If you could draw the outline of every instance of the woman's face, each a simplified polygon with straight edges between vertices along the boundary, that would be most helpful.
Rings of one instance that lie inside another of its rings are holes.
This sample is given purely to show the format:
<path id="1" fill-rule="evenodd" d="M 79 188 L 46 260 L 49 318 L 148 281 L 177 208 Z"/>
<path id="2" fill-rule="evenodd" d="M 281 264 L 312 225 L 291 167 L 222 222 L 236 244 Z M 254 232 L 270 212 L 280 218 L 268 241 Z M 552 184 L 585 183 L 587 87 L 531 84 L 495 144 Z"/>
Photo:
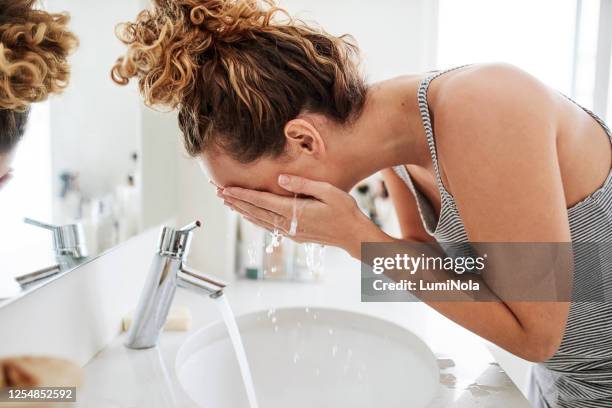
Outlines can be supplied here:
<path id="1" fill-rule="evenodd" d="M 355 177 L 355 173 L 347 171 L 347 167 L 353 170 L 358 166 L 349 156 L 346 140 L 343 136 L 343 128 L 319 114 L 305 114 L 287 123 L 285 127 L 286 144 L 284 153 L 278 158 L 266 156 L 248 164 L 241 163 L 219 148 L 206 151 L 200 155 L 201 164 L 213 183 L 220 187 L 240 187 L 253 190 L 265 191 L 281 195 L 292 195 L 277 184 L 278 177 L 283 174 L 303 177 L 313 180 L 327 182 L 347 192 L 361 179 Z M 352 166 L 347 166 L 348 161 Z"/>
<path id="2" fill-rule="evenodd" d="M 276 164 L 274 160 L 265 158 L 249 164 L 243 164 L 235 160 L 228 155 L 220 152 L 211 153 L 203 153 L 200 158 L 203 169 L 210 179 L 216 186 L 223 187 L 235 186 L 249 189 L 272 192 L 278 194 L 285 195 L 289 193 L 279 187 L 276 180 L 282 171 L 281 167 Z"/>
<path id="3" fill-rule="evenodd" d="M 266 157 L 249 164 L 240 163 L 226 154 L 218 152 L 203 153 L 200 157 L 200 162 L 205 172 L 213 183 L 220 187 L 239 187 L 261 191 L 265 191 L 281 195 L 292 196 L 293 194 L 280 187 L 277 181 L 280 174 L 299 176 L 315 180 L 328 182 L 345 191 L 349 191 L 359 180 L 352 180 L 347 172 L 335 170 L 338 166 L 330 160 L 301 154 L 290 157 L 271 158 Z"/>

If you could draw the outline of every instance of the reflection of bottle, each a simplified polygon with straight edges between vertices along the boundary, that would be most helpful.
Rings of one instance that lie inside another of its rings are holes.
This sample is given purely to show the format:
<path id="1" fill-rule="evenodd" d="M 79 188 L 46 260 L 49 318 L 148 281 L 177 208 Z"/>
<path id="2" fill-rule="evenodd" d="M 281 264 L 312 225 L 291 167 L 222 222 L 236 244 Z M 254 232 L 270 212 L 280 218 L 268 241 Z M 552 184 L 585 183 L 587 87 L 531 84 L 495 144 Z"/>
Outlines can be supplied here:
<path id="1" fill-rule="evenodd" d="M 78 173 L 64 172 L 59 175 L 60 183 L 60 188 L 56 211 L 58 224 L 68 224 L 73 222 L 82 218 L 82 197 L 78 181 Z"/>
<path id="2" fill-rule="evenodd" d="M 118 241 L 122 242 L 137 234 L 139 229 L 139 216 L 138 211 L 139 195 L 136 185 L 135 187 L 134 177 L 130 175 L 127 178 L 127 183 L 117 186 L 115 190 L 116 212 L 116 216 L 118 228 Z"/>
<path id="3" fill-rule="evenodd" d="M 237 244 L 239 253 L 238 268 L 239 266 L 238 275 L 249 279 L 263 279 L 263 263 L 264 241 L 265 231 L 251 223 L 241 218 L 239 222 Z"/>
<path id="4" fill-rule="evenodd" d="M 113 200 L 111 195 L 102 199 L 94 200 L 92 202 L 92 215 L 91 219 L 96 233 L 96 237 L 98 248 L 98 252 L 100 253 L 113 247 L 118 243 L 117 236 L 117 225 L 113 213 Z"/>

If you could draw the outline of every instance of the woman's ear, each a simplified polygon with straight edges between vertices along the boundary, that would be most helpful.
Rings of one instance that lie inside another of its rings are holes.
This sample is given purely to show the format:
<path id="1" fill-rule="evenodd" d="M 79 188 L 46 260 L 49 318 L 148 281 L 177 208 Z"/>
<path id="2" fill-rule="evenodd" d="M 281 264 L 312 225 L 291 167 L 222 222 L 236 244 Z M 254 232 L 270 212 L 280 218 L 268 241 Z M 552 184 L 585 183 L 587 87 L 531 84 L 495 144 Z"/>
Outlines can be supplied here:
<path id="1" fill-rule="evenodd" d="M 326 149 L 325 143 L 318 130 L 311 122 L 304 118 L 296 118 L 287 123 L 284 130 L 287 141 L 290 145 L 291 152 L 293 151 L 317 157 L 325 153 Z"/>

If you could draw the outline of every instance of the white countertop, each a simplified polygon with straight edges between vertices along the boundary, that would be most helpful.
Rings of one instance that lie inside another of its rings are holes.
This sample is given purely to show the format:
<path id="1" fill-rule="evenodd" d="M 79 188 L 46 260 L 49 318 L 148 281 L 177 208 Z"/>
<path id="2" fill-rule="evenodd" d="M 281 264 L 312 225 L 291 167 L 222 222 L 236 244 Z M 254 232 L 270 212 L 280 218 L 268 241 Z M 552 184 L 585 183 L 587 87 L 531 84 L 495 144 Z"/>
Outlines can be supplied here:
<path id="1" fill-rule="evenodd" d="M 439 360 L 440 369 L 440 392 L 431 407 L 530 407 L 528 402 L 492 357 L 484 341 L 443 317 L 423 303 L 362 303 L 360 291 L 360 264 L 339 250 L 328 248 L 326 256 L 326 272 L 321 281 L 314 283 L 239 280 L 226 288 L 226 294 L 236 315 L 273 308 L 304 306 L 335 308 L 373 315 L 406 327 L 426 342 Z M 85 383 L 77 392 L 78 405 L 89 408 L 192 407 L 196 406 L 182 390 L 175 376 L 175 360 L 178 349 L 189 336 L 202 327 L 221 319 L 214 304 L 206 298 L 178 289 L 174 304 L 189 307 L 193 316 L 192 329 L 187 332 L 166 332 L 162 334 L 159 347 L 148 350 L 129 350 L 122 345 L 125 335 L 120 335 L 108 346 L 94 357 L 85 367 Z"/>

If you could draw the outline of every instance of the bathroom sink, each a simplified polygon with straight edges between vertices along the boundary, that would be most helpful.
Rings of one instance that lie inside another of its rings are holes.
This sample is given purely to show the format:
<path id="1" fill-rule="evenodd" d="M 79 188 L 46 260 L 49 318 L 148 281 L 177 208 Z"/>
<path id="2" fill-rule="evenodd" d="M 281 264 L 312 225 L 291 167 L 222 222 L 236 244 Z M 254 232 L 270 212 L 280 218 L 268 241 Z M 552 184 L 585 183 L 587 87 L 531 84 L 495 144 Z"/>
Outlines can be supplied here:
<path id="1" fill-rule="evenodd" d="M 283 308 L 238 316 L 237 320 L 250 366 L 259 408 L 366 407 L 426 407 L 435 396 L 439 382 L 439 370 L 433 353 L 416 335 L 397 325 L 371 316 L 339 310 L 314 308 Z M 235 353 L 223 322 L 219 322 L 198 331 L 188 339 L 178 352 L 176 366 L 179 381 L 186 392 L 199 406 L 219 408 L 248 408 L 249 404 Z"/>

